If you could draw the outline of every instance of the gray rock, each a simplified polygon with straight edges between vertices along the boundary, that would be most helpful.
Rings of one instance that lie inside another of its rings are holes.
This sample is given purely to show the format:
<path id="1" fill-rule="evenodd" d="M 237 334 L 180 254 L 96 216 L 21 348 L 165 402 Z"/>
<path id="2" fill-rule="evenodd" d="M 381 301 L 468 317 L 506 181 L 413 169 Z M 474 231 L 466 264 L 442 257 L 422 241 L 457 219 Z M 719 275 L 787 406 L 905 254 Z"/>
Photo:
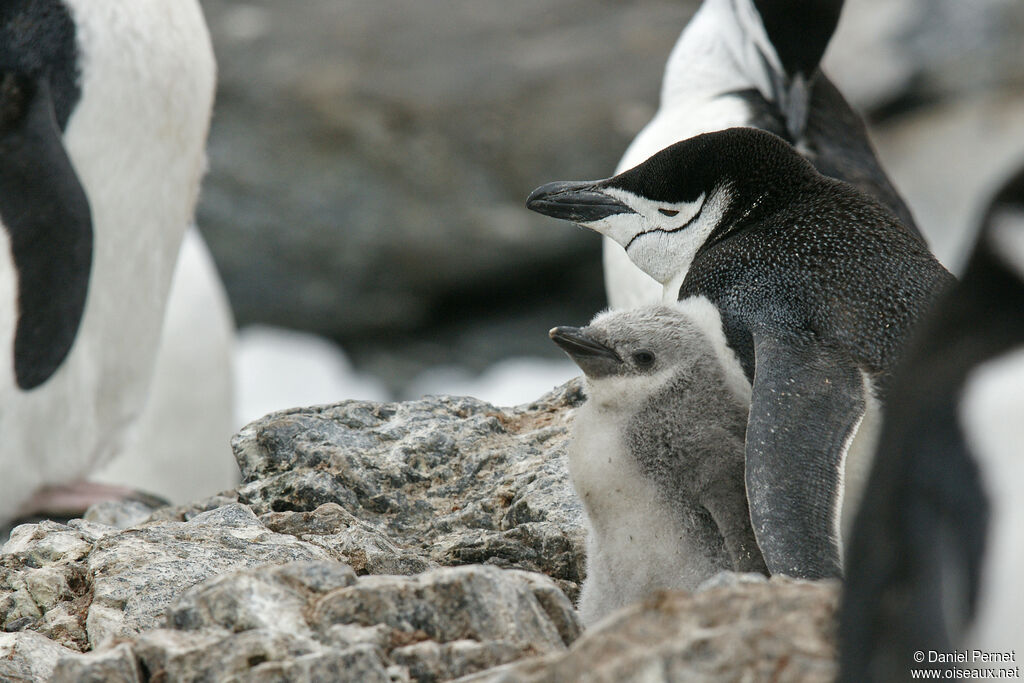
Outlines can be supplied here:
<path id="1" fill-rule="evenodd" d="M 570 603 L 548 578 L 535 574 L 477 566 L 435 570 L 418 576 L 366 576 L 358 579 L 349 567 L 328 561 L 252 568 L 212 578 L 184 593 L 167 610 L 166 629 L 150 630 L 138 638 L 133 648 L 151 676 L 164 675 L 170 680 L 278 680 L 388 680 L 388 666 L 416 681 L 446 680 L 537 653 L 563 650 L 579 633 L 579 625 Z"/>
<path id="2" fill-rule="evenodd" d="M 562 463 L 571 414 L 583 398 L 575 381 L 528 405 L 503 410 L 469 398 L 436 398 L 402 404 L 349 403 L 274 414 L 245 428 L 234 443 L 247 483 L 236 490 L 186 506 L 156 510 L 146 522 L 124 530 L 84 520 L 17 527 L 0 555 L 1 680 L 110 681 L 439 681 L 480 674 L 484 680 L 562 680 L 585 671 L 608 681 L 655 674 L 654 680 L 718 680 L 780 672 L 781 680 L 816 680 L 832 671 L 834 586 L 775 580 L 751 582 L 741 575 L 721 575 L 693 595 L 656 596 L 613 617 L 584 637 L 568 596 L 583 574 L 581 518 Z M 323 502 L 322 495 L 331 486 L 348 493 L 337 502 Z"/>
<path id="3" fill-rule="evenodd" d="M 37 524 L 28 524 L 17 527 L 12 531 L 10 538 L 0 549 L 6 563 L 30 567 L 39 567 L 49 564 L 67 564 L 83 558 L 91 551 L 95 541 L 116 530 L 104 526 L 80 521 L 66 525 L 48 521 L 44 521 Z"/>
<path id="4" fill-rule="evenodd" d="M 224 629 L 235 632 L 257 629 L 275 630 L 302 635 L 311 635 L 305 620 L 304 611 L 313 594 L 355 584 L 356 577 L 351 568 L 342 564 L 323 562 L 310 562 L 258 568 L 218 576 L 194 587 L 176 599 L 167 611 L 167 626 L 180 630 Z"/>
<path id="5" fill-rule="evenodd" d="M 778 577 L 762 582 L 743 581 L 698 593 L 662 592 L 645 601 L 613 613 L 581 637 L 568 652 L 531 659 L 460 679 L 460 683 L 533 683 L 578 680 L 659 683 L 715 683 L 719 681 L 771 681 L 801 683 L 832 682 L 837 672 L 834 627 L 839 591 L 839 582 L 807 582 Z"/>
<path id="6" fill-rule="evenodd" d="M 443 643 L 461 640 L 506 642 L 518 647 L 550 650 L 563 648 L 577 636 L 579 627 L 570 604 L 563 594 L 560 601 L 551 601 L 553 584 L 548 583 L 543 601 L 536 596 L 536 582 L 545 580 L 535 575 L 527 578 L 523 572 L 502 570 L 486 565 L 439 569 L 412 577 L 382 576 L 363 576 L 356 585 L 336 590 L 319 599 L 314 606 L 310 619 L 315 626 L 322 630 L 339 623 L 366 626 L 382 623 L 398 631 Z M 572 624 L 564 634 L 559 630 L 567 623 Z"/>
<path id="7" fill-rule="evenodd" d="M 399 546 L 372 525 L 361 521 L 335 503 L 327 503 L 310 512 L 268 513 L 260 517 L 262 522 L 273 531 L 290 534 L 324 549 L 334 558 L 349 565 L 358 574 L 416 574 L 438 566 L 433 562 L 415 552 Z"/>
<path id="8" fill-rule="evenodd" d="M 509 642 L 499 641 L 480 642 L 469 640 L 459 640 L 442 644 L 432 641 L 424 641 L 392 650 L 391 659 L 408 671 L 412 680 L 423 681 L 439 681 L 467 675 L 520 659 L 530 652 Z"/>
<path id="9" fill-rule="evenodd" d="M 112 647 L 83 654 L 70 655 L 59 660 L 54 670 L 50 683 L 142 683 L 143 679 L 131 646 L 125 642 Z"/>
<path id="10" fill-rule="evenodd" d="M 770 579 L 762 574 L 750 572 L 744 572 L 722 571 L 706 579 L 697 586 L 694 592 L 701 592 L 714 589 L 732 587 L 743 584 L 758 584 L 765 583 Z"/>
<path id="11" fill-rule="evenodd" d="M 471 398 L 440 397 L 395 404 L 349 401 L 339 405 L 277 412 L 245 427 L 232 441 L 245 483 L 238 491 L 239 500 L 251 506 L 273 528 L 288 533 L 310 522 L 320 538 L 315 542 L 361 572 L 411 573 L 431 566 L 486 563 L 547 573 L 572 597 L 583 575 L 583 532 L 580 504 L 573 495 L 563 459 L 573 408 L 583 401 L 580 382 L 574 380 L 530 405 L 501 409 Z M 334 501 L 350 512 L 321 506 Z M 313 513 L 299 518 L 278 511 Z M 403 550 L 394 555 L 393 545 Z"/>
<path id="12" fill-rule="evenodd" d="M 42 635 L 31 631 L 16 633 L 0 633 L 0 681 L 12 683 L 32 683 L 48 680 L 52 674 L 59 658 L 76 654 L 74 651 L 61 646 Z"/>
<path id="13" fill-rule="evenodd" d="M 93 598 L 88 611 L 87 630 L 90 645 L 95 648 L 118 638 L 126 638 L 162 623 L 164 612 L 169 604 L 188 588 L 208 578 L 243 567 L 272 563 L 330 559 L 323 550 L 288 535 L 274 533 L 265 528 L 247 507 L 236 504 L 198 515 L 188 522 L 155 522 L 107 536 L 97 542 L 87 561 L 88 572 L 92 577 Z"/>
<path id="14" fill-rule="evenodd" d="M 83 519 L 92 522 L 122 529 L 137 525 L 147 520 L 155 512 L 155 507 L 138 500 L 126 500 L 122 501 L 105 501 L 92 506 L 83 514 Z"/>
<path id="15" fill-rule="evenodd" d="M 18 632 L 31 629 L 66 647 L 81 650 L 88 648 L 85 621 L 91 598 L 91 582 L 84 562 L 97 540 L 114 529 L 77 520 L 68 525 L 48 521 L 17 527 L 0 554 L 0 624 L 6 632 Z"/>
<path id="16" fill-rule="evenodd" d="M 141 635 L 134 645 L 134 652 L 152 680 L 183 681 L 293 681 L 300 682 L 333 681 L 377 683 L 389 681 L 384 665 L 373 648 L 362 646 L 341 650 L 325 648 L 308 637 L 286 633 L 275 629 L 255 629 L 236 633 L 214 630 L 199 632 L 187 632 L 157 629 Z"/>

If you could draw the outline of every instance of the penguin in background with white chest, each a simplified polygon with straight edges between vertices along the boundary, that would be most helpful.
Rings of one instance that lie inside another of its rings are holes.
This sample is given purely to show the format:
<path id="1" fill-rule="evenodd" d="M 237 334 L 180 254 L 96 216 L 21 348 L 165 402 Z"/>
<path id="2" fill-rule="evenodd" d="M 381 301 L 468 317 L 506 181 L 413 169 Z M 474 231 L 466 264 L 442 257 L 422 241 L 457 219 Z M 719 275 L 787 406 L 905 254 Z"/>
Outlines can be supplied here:
<path id="1" fill-rule="evenodd" d="M 919 235 L 911 213 L 879 164 L 864 123 L 819 65 L 838 23 L 843 5 L 843 0 L 704 0 L 679 37 L 666 63 L 657 112 L 626 149 L 614 173 L 618 174 L 639 164 L 670 145 L 695 136 L 739 126 L 759 128 L 783 137 L 822 174 L 850 183 L 892 211 L 903 224 Z M 604 240 L 604 270 L 608 304 L 613 308 L 625 308 L 659 301 L 660 285 L 631 262 L 621 246 L 608 236 Z"/>
<path id="2" fill-rule="evenodd" d="M 30 498 L 42 487 L 70 486 L 120 451 L 146 401 L 172 275 L 182 237 L 191 222 L 205 162 L 205 148 L 215 85 L 215 62 L 201 9 L 195 0 L 144 0 L 128 3 L 111 0 L 13 0 L 0 6 L 0 225 L 0 398 L 0 521 L 8 521 L 31 508 Z"/>
<path id="3" fill-rule="evenodd" d="M 588 517 L 587 576 L 581 590 L 579 612 L 588 626 L 618 608 L 641 599 L 659 589 L 694 589 L 704 580 L 722 571 L 767 572 L 752 530 L 745 491 L 743 442 L 751 389 L 734 353 L 727 347 L 716 310 L 707 300 L 694 299 L 669 306 L 655 306 L 598 315 L 586 328 L 555 327 L 549 335 L 585 373 L 587 401 L 576 413 L 568 456 L 568 471 Z"/>

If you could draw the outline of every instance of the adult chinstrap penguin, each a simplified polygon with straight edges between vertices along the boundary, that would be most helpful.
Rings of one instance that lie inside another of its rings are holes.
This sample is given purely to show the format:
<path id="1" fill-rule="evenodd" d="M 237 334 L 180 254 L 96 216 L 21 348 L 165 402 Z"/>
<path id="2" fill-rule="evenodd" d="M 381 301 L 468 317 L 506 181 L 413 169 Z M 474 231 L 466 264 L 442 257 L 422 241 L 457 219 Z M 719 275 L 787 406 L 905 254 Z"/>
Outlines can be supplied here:
<path id="1" fill-rule="evenodd" d="M 1020 579 L 1024 558 L 1024 354 L 1024 175 L 1022 171 L 997 194 L 983 221 L 983 227 L 960 283 L 939 303 L 918 334 L 892 384 L 876 458 L 852 535 L 840 623 L 842 682 L 905 680 L 910 669 L 951 668 L 956 664 L 914 661 L 914 652 L 984 651 L 1024 653 L 1021 619 L 1024 608 Z"/>
<path id="2" fill-rule="evenodd" d="M 0 486 L 0 524 L 14 517 L 37 488 L 72 483 L 118 451 L 143 407 L 156 353 L 170 279 L 183 233 L 191 221 L 205 160 L 204 149 L 212 105 L 215 69 L 211 45 L 199 5 L 193 0 L 127 3 L 104 0 L 13 0 L 0 6 L 0 218 L 4 258 L 0 260 L 0 358 L 0 458 L 5 470 Z"/>
<path id="3" fill-rule="evenodd" d="M 811 578 L 840 575 L 840 533 L 847 451 L 868 407 L 885 393 L 887 381 L 911 329 L 953 277 L 933 258 L 924 243 L 889 211 L 848 184 L 821 175 L 787 143 L 775 135 L 752 128 L 735 128 L 695 137 L 669 147 L 633 169 L 605 180 L 551 183 L 535 190 L 527 201 L 528 208 L 596 230 L 621 244 L 635 264 L 664 286 L 665 301 L 703 295 L 719 309 L 730 346 L 735 349 L 754 390 L 746 438 L 747 490 L 757 539 L 771 572 Z"/>
<path id="4" fill-rule="evenodd" d="M 783 137 L 823 174 L 851 183 L 897 214 L 902 223 L 916 231 L 911 213 L 880 166 L 862 120 L 818 65 L 835 29 L 843 6 L 842 0 L 705 0 L 680 35 L 665 66 L 658 111 L 627 148 L 616 169 L 617 174 L 640 163 L 663 148 L 696 135 L 738 126 L 758 127 Z M 634 266 L 618 244 L 606 237 L 604 249 L 605 279 L 609 304 L 615 309 L 658 301 L 658 285 Z"/>
<path id="5" fill-rule="evenodd" d="M 704 580 L 723 570 L 767 573 L 752 530 L 745 491 L 743 439 L 751 390 L 734 353 L 727 347 L 716 309 L 708 301 L 697 298 L 675 304 L 600 314 L 585 328 L 555 327 L 549 335 L 585 373 L 587 400 L 575 416 L 568 461 L 570 475 L 588 518 L 587 577 L 581 589 L 579 608 L 583 622 L 590 625 L 610 612 L 660 589 L 693 589 Z"/>

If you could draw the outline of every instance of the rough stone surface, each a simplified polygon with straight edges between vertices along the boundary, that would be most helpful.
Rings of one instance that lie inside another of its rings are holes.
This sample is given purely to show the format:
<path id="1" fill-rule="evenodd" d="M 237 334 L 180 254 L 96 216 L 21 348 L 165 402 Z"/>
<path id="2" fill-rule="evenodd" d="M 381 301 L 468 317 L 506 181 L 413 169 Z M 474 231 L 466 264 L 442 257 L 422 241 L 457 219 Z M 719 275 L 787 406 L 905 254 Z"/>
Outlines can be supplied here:
<path id="1" fill-rule="evenodd" d="M 503 409 L 465 398 L 434 398 L 401 404 L 348 403 L 272 414 L 242 430 L 233 443 L 246 480 L 239 488 L 190 505 L 156 510 L 148 520 L 122 530 L 111 524 L 126 521 L 121 514 L 91 514 L 95 521 L 45 522 L 17 527 L 0 552 L 0 680 L 111 681 L 276 681 L 428 682 L 483 675 L 483 680 L 570 680 L 583 670 L 604 680 L 629 680 L 640 672 L 654 680 L 728 680 L 771 673 L 781 680 L 816 680 L 832 670 L 833 587 L 723 573 L 711 579 L 695 594 L 653 597 L 646 607 L 631 607 L 581 637 L 578 617 L 570 602 L 584 571 L 581 517 L 563 465 L 568 426 L 581 398 L 579 382 L 572 382 L 528 405 Z"/>
<path id="2" fill-rule="evenodd" d="M 323 631 L 337 623 L 365 626 L 384 624 L 412 639 L 430 640 L 440 643 L 469 640 L 479 642 L 498 641 L 523 649 L 559 649 L 572 642 L 579 635 L 579 626 L 572 614 L 571 604 L 563 595 L 557 603 L 536 597 L 535 584 L 540 578 L 517 571 L 504 571 L 494 567 L 472 566 L 440 569 L 413 577 L 369 576 L 360 579 L 356 585 L 338 589 L 324 596 L 314 605 L 310 619 Z M 552 584 L 546 580 L 545 588 L 550 591 Z"/>
<path id="3" fill-rule="evenodd" d="M 262 564 L 327 559 L 328 555 L 323 550 L 288 535 L 274 533 L 265 528 L 248 508 L 235 504 L 196 516 L 187 522 L 168 522 L 154 523 L 108 536 L 98 542 L 88 558 L 87 567 L 92 580 L 93 595 L 87 618 L 87 630 L 90 646 L 97 647 L 119 638 L 129 637 L 159 624 L 168 605 L 185 590 L 203 580 L 240 567 Z"/>
<path id="4" fill-rule="evenodd" d="M 269 527 L 288 533 L 311 524 L 318 530 L 316 543 L 361 573 L 414 573 L 430 566 L 484 563 L 536 571 L 553 576 L 572 598 L 583 575 L 583 531 L 581 509 L 572 491 L 563 460 L 572 410 L 584 400 L 579 381 L 573 381 L 527 406 L 501 409 L 471 398 L 442 397 L 396 404 L 357 402 L 275 413 L 246 427 L 232 441 L 244 480 L 237 498 L 251 507 Z M 334 501 L 352 513 L 327 506 Z M 396 554 L 394 544 L 405 550 Z"/>
<path id="5" fill-rule="evenodd" d="M 166 501 L 157 506 L 151 506 L 144 502 L 135 500 L 117 501 L 112 500 L 98 503 L 90 507 L 83 516 L 85 520 L 96 523 L 123 529 L 137 525 L 148 520 L 157 508 L 167 505 Z"/>
<path id="6" fill-rule="evenodd" d="M 691 594 L 683 592 L 661 592 L 644 601 L 612 614 L 579 639 L 568 652 L 532 659 L 460 679 L 464 683 L 533 683 L 581 680 L 609 682 L 686 683 L 716 683 L 720 681 L 776 681 L 780 683 L 831 683 L 836 675 L 835 617 L 839 593 L 839 582 L 804 582 L 775 577 L 768 581 L 739 581 Z"/>
<path id="7" fill-rule="evenodd" d="M 69 655 L 59 660 L 54 670 L 50 683 L 143 683 L 141 672 L 132 648 L 128 643 L 121 643 L 113 647 L 98 650 L 82 655 Z"/>
<path id="8" fill-rule="evenodd" d="M 49 680 L 59 659 L 74 652 L 41 635 L 31 631 L 20 633 L 0 633 L 0 681 L 7 683 L 32 683 Z"/>

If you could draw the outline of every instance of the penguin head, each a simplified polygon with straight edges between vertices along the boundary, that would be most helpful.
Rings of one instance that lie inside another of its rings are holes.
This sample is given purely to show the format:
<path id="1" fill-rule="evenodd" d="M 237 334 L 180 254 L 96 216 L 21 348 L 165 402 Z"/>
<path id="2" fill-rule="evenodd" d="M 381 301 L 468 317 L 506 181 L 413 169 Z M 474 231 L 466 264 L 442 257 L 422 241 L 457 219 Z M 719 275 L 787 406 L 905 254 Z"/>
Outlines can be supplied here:
<path id="1" fill-rule="evenodd" d="M 672 372 L 693 355 L 695 330 L 692 322 L 675 307 L 659 305 L 621 311 L 609 311 L 600 314 L 583 328 L 562 326 L 551 329 L 549 335 L 581 369 L 589 380 L 638 377 L 647 380 Z"/>
<path id="2" fill-rule="evenodd" d="M 696 136 L 667 147 L 637 166 L 610 178 L 594 181 L 551 182 L 536 189 L 527 199 L 527 208 L 596 231 L 620 243 L 637 266 L 661 284 L 668 285 L 685 274 L 698 250 L 707 242 L 742 227 L 772 205 L 777 205 L 802 182 L 813 178 L 817 173 L 790 145 L 776 135 L 758 129 L 739 127 Z"/>

